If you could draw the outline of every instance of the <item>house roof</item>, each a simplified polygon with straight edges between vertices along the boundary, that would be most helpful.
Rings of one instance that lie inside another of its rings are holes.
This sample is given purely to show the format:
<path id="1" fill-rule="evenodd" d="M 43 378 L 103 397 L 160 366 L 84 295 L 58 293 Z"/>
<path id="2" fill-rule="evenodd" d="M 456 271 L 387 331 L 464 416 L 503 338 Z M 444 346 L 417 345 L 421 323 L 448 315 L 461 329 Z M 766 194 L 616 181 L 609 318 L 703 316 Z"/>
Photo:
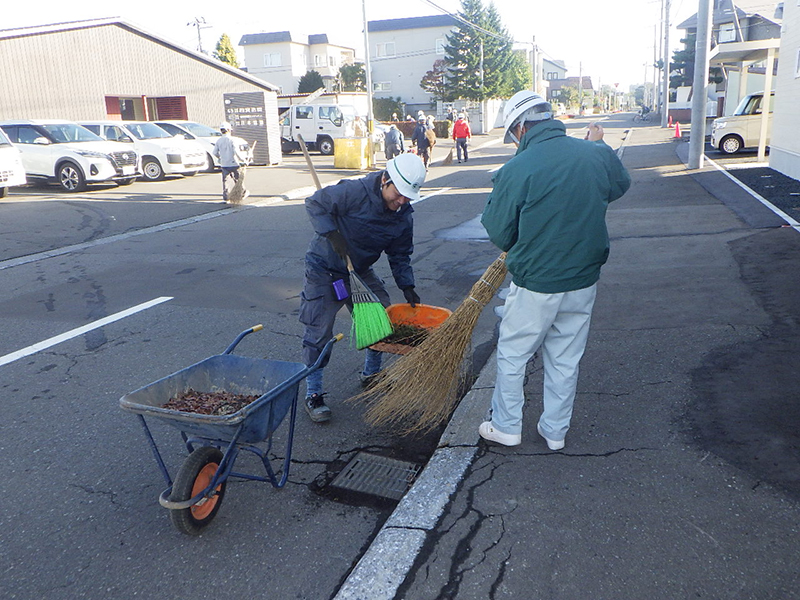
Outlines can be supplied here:
<path id="1" fill-rule="evenodd" d="M 321 44 L 327 44 L 329 43 L 327 34 L 316 34 L 308 36 L 308 45 Z"/>
<path id="2" fill-rule="evenodd" d="M 741 19 L 757 15 L 769 21 L 775 22 L 780 20 L 775 18 L 774 10 L 779 2 L 767 0 L 766 5 L 764 0 L 720 0 L 717 9 L 713 11 L 712 21 L 714 24 L 727 23 L 733 20 L 735 6 L 735 9 L 737 18 Z M 696 29 L 698 24 L 697 12 L 676 27 L 681 30 Z M 770 7 L 769 11 L 765 8 Z"/>
<path id="3" fill-rule="evenodd" d="M 450 15 L 433 15 L 427 16 L 402 18 L 373 21 L 368 22 L 367 27 L 369 32 L 390 31 L 408 29 L 416 29 L 438 27 L 452 27 L 458 25 L 457 19 Z"/>
<path id="4" fill-rule="evenodd" d="M 292 42 L 290 31 L 282 31 L 280 32 L 274 32 L 266 33 L 266 32 L 251 34 L 245 34 L 242 36 L 238 45 L 243 46 L 247 45 Z"/>
<path id="5" fill-rule="evenodd" d="M 0 30 L 0 40 L 27 37 L 108 26 L 115 26 L 137 35 L 215 68 L 259 87 L 272 91 L 279 91 L 278 87 L 263 80 L 252 76 L 241 70 L 231 66 L 207 55 L 191 50 L 148 32 L 140 27 L 117 17 L 59 23 L 28 27 Z"/>

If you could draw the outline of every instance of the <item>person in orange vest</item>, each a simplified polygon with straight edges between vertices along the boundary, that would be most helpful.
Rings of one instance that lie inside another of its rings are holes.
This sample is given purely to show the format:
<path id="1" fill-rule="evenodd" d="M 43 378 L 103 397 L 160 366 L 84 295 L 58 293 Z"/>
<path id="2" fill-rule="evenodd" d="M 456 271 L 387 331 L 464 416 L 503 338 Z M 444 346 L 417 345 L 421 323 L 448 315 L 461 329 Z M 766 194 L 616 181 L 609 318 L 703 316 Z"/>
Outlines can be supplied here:
<path id="1" fill-rule="evenodd" d="M 468 142 L 471 137 L 471 131 L 463 113 L 459 113 L 458 117 L 453 127 L 453 138 L 455 141 L 456 146 L 458 163 L 462 163 L 462 149 L 463 151 L 463 159 L 466 163 L 468 159 Z"/>

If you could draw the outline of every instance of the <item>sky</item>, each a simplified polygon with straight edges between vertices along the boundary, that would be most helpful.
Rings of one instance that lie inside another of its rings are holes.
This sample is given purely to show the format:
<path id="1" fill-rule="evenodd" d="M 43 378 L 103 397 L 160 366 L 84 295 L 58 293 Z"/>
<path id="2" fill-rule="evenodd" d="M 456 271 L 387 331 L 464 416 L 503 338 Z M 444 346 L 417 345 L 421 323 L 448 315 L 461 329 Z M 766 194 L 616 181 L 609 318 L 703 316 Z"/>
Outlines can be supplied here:
<path id="1" fill-rule="evenodd" d="M 444 11 L 457 13 L 461 6 L 460 0 L 406 0 L 402 3 L 379 0 L 337 0 L 304 0 L 294 12 L 291 4 L 271 0 L 238 0 L 234 2 L 202 0 L 179 2 L 168 0 L 142 0 L 117 4 L 101 1 L 28 0 L 11 4 L 11 0 L 6 0 L 0 19 L 0 29 L 32 26 L 95 18 L 120 17 L 170 41 L 197 50 L 198 29 L 190 24 L 202 19 L 201 39 L 204 51 L 212 52 L 221 34 L 227 33 L 236 47 L 243 34 L 290 30 L 294 39 L 302 40 L 308 34 L 326 33 L 330 42 L 355 49 L 357 58 L 364 58 L 363 27 L 363 9 L 365 5 L 367 21 L 440 14 Z M 594 86 L 619 84 L 619 90 L 627 90 L 629 85 L 652 81 L 652 69 L 647 70 L 644 64 L 652 65 L 663 0 L 566 0 L 493 0 L 502 21 L 516 41 L 535 42 L 547 58 L 565 61 L 569 76 L 591 76 Z M 671 0 L 670 22 L 674 26 L 697 12 L 698 0 Z M 680 49 L 680 32 L 671 29 L 670 50 Z"/>

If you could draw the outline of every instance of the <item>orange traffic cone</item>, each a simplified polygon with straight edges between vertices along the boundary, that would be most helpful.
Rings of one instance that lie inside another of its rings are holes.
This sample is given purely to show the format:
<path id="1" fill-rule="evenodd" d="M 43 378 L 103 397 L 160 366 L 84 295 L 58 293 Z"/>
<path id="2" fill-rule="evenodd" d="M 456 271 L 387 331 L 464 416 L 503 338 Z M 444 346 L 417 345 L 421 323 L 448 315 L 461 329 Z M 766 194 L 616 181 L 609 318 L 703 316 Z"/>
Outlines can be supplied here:
<path id="1" fill-rule="evenodd" d="M 670 114 L 668 121 L 668 127 L 671 128 L 673 127 L 672 117 Z"/>
<path id="2" fill-rule="evenodd" d="M 674 138 L 681 138 L 681 133 L 680 129 L 679 122 L 676 121 L 675 125 L 675 129 Z"/>

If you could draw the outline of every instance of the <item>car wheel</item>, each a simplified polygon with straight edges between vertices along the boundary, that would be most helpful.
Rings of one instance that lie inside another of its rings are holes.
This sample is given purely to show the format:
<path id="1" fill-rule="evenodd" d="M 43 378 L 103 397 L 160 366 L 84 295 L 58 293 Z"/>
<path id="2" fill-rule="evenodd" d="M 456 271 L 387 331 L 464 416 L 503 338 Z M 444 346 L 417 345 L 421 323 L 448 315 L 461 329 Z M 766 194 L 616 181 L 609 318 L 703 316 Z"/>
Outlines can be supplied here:
<path id="1" fill-rule="evenodd" d="M 334 144 L 332 139 L 327 137 L 323 137 L 318 140 L 317 144 L 319 152 L 324 155 L 329 155 L 333 154 L 334 150 Z"/>
<path id="2" fill-rule="evenodd" d="M 0 198 L 2 198 L 6 197 L 8 188 L 4 186 L 2 187 L 0 187 Z"/>
<path id="3" fill-rule="evenodd" d="M 723 138 L 720 142 L 719 148 L 723 153 L 728 154 L 734 154 L 741 150 L 742 146 L 742 140 L 738 136 L 734 135 L 728 135 Z"/>
<path id="4" fill-rule="evenodd" d="M 294 144 L 283 139 L 281 139 L 281 150 L 283 154 L 290 154 L 294 152 L 296 148 Z"/>
<path id="5" fill-rule="evenodd" d="M 57 175 L 58 182 L 62 190 L 68 192 L 83 192 L 86 188 L 86 184 L 84 175 L 80 168 L 75 164 L 71 162 L 65 162 L 59 167 Z"/>
<path id="6" fill-rule="evenodd" d="M 164 177 L 164 172 L 158 160 L 149 156 L 144 162 L 142 168 L 144 178 L 149 181 L 161 181 Z"/>
<path id="7" fill-rule="evenodd" d="M 213 157 L 211 155 L 207 153 L 206 156 L 206 163 L 204 167 L 201 169 L 205 172 L 212 172 L 215 170 L 215 166 L 213 161 Z"/>

